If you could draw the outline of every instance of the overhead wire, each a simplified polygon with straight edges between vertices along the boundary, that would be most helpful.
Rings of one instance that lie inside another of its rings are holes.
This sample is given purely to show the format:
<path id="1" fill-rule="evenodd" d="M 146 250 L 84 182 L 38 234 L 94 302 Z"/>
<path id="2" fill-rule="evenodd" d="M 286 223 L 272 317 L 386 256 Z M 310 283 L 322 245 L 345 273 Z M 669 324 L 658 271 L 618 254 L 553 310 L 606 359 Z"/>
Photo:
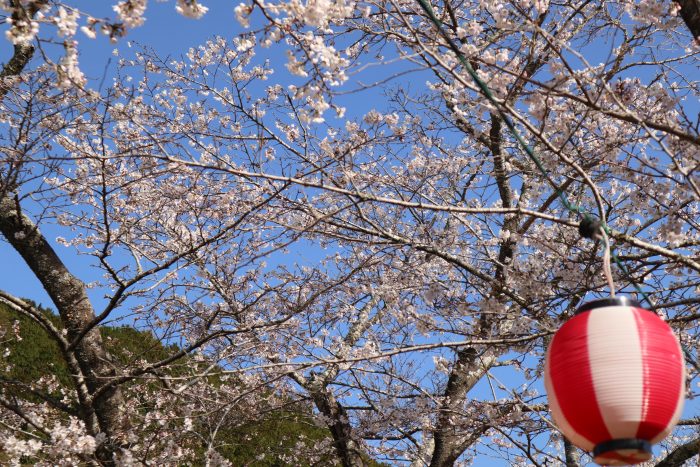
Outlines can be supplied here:
<path id="1" fill-rule="evenodd" d="M 442 22 L 435 14 L 427 0 L 416 0 L 434 25 L 449 47 L 453 51 L 464 68 L 484 96 L 495 108 L 502 120 L 522 149 L 536 166 L 541 174 L 554 190 L 565 209 L 574 214 L 582 217 L 582 222 L 600 222 L 600 227 L 605 235 L 605 239 L 612 235 L 612 231 L 607 225 L 604 219 L 597 221 L 583 208 L 569 201 L 564 190 L 552 179 L 544 165 L 532 146 L 527 143 L 506 111 L 485 82 L 479 76 L 462 52 L 459 47 L 445 29 Z M 649 296 L 632 277 L 628 269 L 622 262 L 606 240 L 604 247 L 608 251 L 603 254 L 608 255 L 621 271 L 628 281 L 650 306 L 655 307 Z M 610 290 L 613 297 L 615 292 L 612 285 Z M 598 229 L 594 229 L 595 234 L 599 235 Z"/>

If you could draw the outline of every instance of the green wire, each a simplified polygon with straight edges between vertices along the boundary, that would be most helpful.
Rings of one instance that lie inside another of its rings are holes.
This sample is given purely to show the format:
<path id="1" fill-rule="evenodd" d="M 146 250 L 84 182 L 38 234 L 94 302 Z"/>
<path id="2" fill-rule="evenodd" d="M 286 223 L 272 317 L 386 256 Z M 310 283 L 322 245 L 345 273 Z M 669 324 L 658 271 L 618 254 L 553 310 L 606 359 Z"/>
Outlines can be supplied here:
<path id="1" fill-rule="evenodd" d="M 535 164 L 543 176 L 554 189 L 566 209 L 574 214 L 582 215 L 584 219 L 590 219 L 590 215 L 582 208 L 570 202 L 563 191 L 549 175 L 542 162 L 533 149 L 520 134 L 510 118 L 502 109 L 501 105 L 497 102 L 488 86 L 483 82 L 464 56 L 461 51 L 444 29 L 441 21 L 437 18 L 429 4 L 424 0 L 417 0 L 421 7 L 429 17 L 457 57 L 489 102 L 493 104 L 504 122 L 525 152 Z M 611 257 L 628 281 L 653 310 L 656 306 L 631 276 L 629 270 L 621 261 L 612 247 L 610 247 Z M 700 372 L 700 366 L 693 360 L 692 355 L 685 345 L 681 344 L 682 349 L 688 361 Z M 612 232 L 606 223 L 602 221 L 602 227 L 609 236 Z"/>
<path id="2" fill-rule="evenodd" d="M 535 164 L 542 175 L 553 188 L 565 208 L 570 212 L 581 216 L 585 219 L 590 219 L 590 215 L 581 207 L 570 202 L 564 192 L 550 176 L 534 149 L 525 141 L 510 118 L 504 111 L 485 82 L 481 79 L 462 53 L 457 45 L 443 28 L 443 23 L 439 20 L 426 0 L 417 0 L 421 7 L 436 27 L 451 49 L 457 56 L 460 62 L 486 98 L 497 110 L 499 115 L 524 151 Z M 636 290 L 650 306 L 654 306 L 648 295 L 632 278 L 628 270 L 611 247 L 611 257 L 616 264 Z M 610 229 L 603 221 L 602 226 L 608 235 L 612 234 Z"/>
<path id="3" fill-rule="evenodd" d="M 542 162 L 533 149 L 524 139 L 520 134 L 511 119 L 502 109 L 500 105 L 487 85 L 478 75 L 466 59 L 458 47 L 442 26 L 442 22 L 437 18 L 429 4 L 424 0 L 417 0 L 423 9 L 430 18 L 466 70 L 488 101 L 494 105 L 503 121 L 516 139 L 521 147 L 535 164 L 543 176 L 556 191 L 557 195 L 566 209 L 575 214 L 585 214 L 584 210 L 570 202 L 563 191 L 549 175 Z"/>

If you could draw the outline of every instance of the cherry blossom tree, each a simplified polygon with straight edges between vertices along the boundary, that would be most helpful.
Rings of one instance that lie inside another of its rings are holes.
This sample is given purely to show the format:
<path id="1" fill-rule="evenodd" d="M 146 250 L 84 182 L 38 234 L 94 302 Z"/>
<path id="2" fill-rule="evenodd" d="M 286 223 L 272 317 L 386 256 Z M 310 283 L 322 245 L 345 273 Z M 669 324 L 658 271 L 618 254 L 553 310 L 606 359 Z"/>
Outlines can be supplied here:
<path id="1" fill-rule="evenodd" d="M 9 463 L 30 457 L 47 463 L 123 465 L 182 463 L 225 465 L 226 433 L 263 414 L 291 405 L 313 406 L 313 418 L 330 436 L 312 445 L 300 440 L 295 464 L 328 463 L 329 455 L 340 465 L 466 465 L 490 455 L 510 465 L 586 465 L 591 459 L 564 440 L 550 420 L 542 386 L 542 357 L 552 335 L 588 295 L 608 293 L 601 258 L 604 242 L 580 237 L 580 221 L 593 218 L 604 224 L 617 265 L 612 274 L 618 290 L 636 296 L 670 323 L 683 345 L 688 367 L 688 398 L 698 393 L 699 183 L 698 51 L 684 22 L 689 2 L 581 2 L 517 1 L 441 2 L 432 5 L 435 20 L 415 1 L 357 2 L 318 0 L 281 2 L 256 0 L 230 6 L 243 32 L 235 37 L 215 38 L 173 60 L 145 47 L 121 59 L 112 85 L 98 92 L 80 71 L 78 42 L 103 33 L 115 41 L 143 23 L 147 2 L 127 0 L 114 4 L 114 19 L 98 19 L 66 2 L 16 0 L 3 2 L 13 55 L 1 72 L 0 232 L 45 287 L 61 319 L 54 321 L 9 290 L 0 292 L 2 303 L 37 322 L 58 345 L 72 376 L 68 386 L 48 378 L 31 386 L 37 397 L 11 398 L 2 379 L 0 443 Z M 170 350 L 164 358 L 116 361 L 107 350 L 98 328 L 117 319 L 151 332 Z M 649 465 L 681 465 L 698 452 L 697 416 L 684 419 Z M 80 278 L 64 261 L 74 253 L 89 257 L 99 274 Z M 176 12 L 206 22 L 207 7 L 194 1 L 177 0 Z M 90 289 L 105 291 L 104 305 L 89 300 Z M 284 66 L 272 66 L 268 52 L 287 57 Z M 473 71 L 493 96 L 489 100 L 469 72 Z M 48 239 L 46 229 L 64 234 Z"/>

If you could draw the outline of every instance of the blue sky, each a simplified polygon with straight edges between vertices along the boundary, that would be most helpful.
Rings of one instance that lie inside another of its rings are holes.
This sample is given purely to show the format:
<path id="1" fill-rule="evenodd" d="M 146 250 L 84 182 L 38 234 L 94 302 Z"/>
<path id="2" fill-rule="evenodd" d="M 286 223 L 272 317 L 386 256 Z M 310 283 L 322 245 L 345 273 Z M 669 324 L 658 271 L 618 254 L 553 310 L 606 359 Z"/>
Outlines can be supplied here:
<path id="1" fill-rule="evenodd" d="M 163 55 L 178 56 L 186 52 L 188 48 L 202 44 L 209 38 L 215 35 L 231 37 L 244 31 L 233 16 L 234 3 L 217 1 L 208 3 L 210 10 L 202 20 L 192 20 L 179 15 L 174 8 L 174 3 L 150 2 L 144 25 L 129 32 L 125 38 L 114 44 L 105 36 L 99 35 L 93 41 L 81 33 L 78 34 L 81 68 L 90 81 L 90 86 L 97 87 L 104 76 L 111 79 L 116 68 L 116 61 L 113 52 L 116 48 L 121 56 L 128 57 L 136 50 L 136 43 L 150 46 Z M 3 239 L 0 243 L 0 282 L 3 289 L 17 296 L 30 298 L 46 306 L 51 306 L 51 302 L 41 285 L 15 251 Z M 76 255 L 72 249 L 59 246 L 54 242 L 55 238 L 66 233 L 47 225 L 42 230 L 72 272 L 87 283 L 98 270 L 90 266 L 90 259 Z M 96 17 L 114 17 L 110 2 L 78 1 L 76 6 L 90 12 Z M 12 55 L 12 45 L 2 37 L 0 41 L 0 60 L 5 61 Z M 102 293 L 93 289 L 89 293 L 96 304 L 103 302 Z M 46 52 L 61 53 L 57 46 L 46 45 Z"/>
<path id="2" fill-rule="evenodd" d="M 89 80 L 88 87 L 97 88 L 103 79 L 108 87 L 116 70 L 117 57 L 113 53 L 116 49 L 121 57 L 130 58 L 140 45 L 151 47 L 162 56 L 178 57 L 185 54 L 189 48 L 201 45 L 208 39 L 217 35 L 230 38 L 246 30 L 236 21 L 233 10 L 234 2 L 206 2 L 210 10 L 200 21 L 183 17 L 176 12 L 173 2 L 150 2 L 144 25 L 129 31 L 127 36 L 112 44 L 107 36 L 98 34 L 97 39 L 91 39 L 79 32 L 76 37 L 79 43 L 81 69 Z M 15 295 L 32 299 L 46 306 L 51 306 L 51 302 L 41 285 L 15 251 L 3 239 L 0 243 L 0 265 L 6 266 L 0 269 L 0 283 L 4 289 Z M 90 282 L 98 270 L 91 266 L 90 258 L 76 255 L 73 249 L 57 245 L 54 240 L 59 235 L 65 236 L 65 230 L 44 224 L 42 230 L 72 272 L 85 282 Z M 75 5 L 96 17 L 114 17 L 110 2 L 77 1 Z M 0 41 L 0 60 L 5 61 L 12 55 L 12 45 L 2 37 Z M 62 47 L 44 43 L 45 52 L 57 56 L 62 53 Z M 101 291 L 91 290 L 89 294 L 96 305 L 104 302 Z M 279 53 L 280 64 L 274 68 L 284 69 L 285 58 L 283 53 Z"/>
<path id="3" fill-rule="evenodd" d="M 200 45 L 213 36 L 218 35 L 230 38 L 246 30 L 235 19 L 233 8 L 236 3 L 211 0 L 204 3 L 211 9 L 202 20 L 194 20 L 183 17 L 176 13 L 172 2 L 150 2 L 146 15 L 146 23 L 141 27 L 130 31 L 128 35 L 114 45 L 104 35 L 92 40 L 79 34 L 81 67 L 95 88 L 105 76 L 107 85 L 116 68 L 112 51 L 117 48 L 120 56 L 129 57 L 136 49 L 138 44 L 150 46 L 162 56 L 171 55 L 175 58 L 186 52 L 188 48 Z M 51 303 L 38 281 L 13 249 L 5 241 L 0 241 L 0 288 L 18 296 L 30 298 L 50 307 Z M 56 245 L 53 239 L 62 234 L 60 230 L 47 225 L 43 231 L 72 271 L 87 283 L 99 272 L 90 263 L 90 258 L 74 254 L 72 249 Z M 348 115 L 356 115 L 372 107 L 375 95 L 372 91 L 356 95 L 350 95 L 343 99 L 354 104 Z M 109 2 L 80 1 L 76 3 L 97 16 L 113 16 Z M 284 67 L 286 60 L 280 48 L 274 48 L 267 52 L 275 70 L 287 76 Z M 486 399 L 490 391 L 487 381 L 483 380 L 474 392 Z M 97 308 L 103 302 L 102 291 L 92 289 L 89 293 Z M 0 49 L 0 60 L 5 61 L 11 52 L 10 42 L 4 42 Z M 364 78 L 367 82 L 383 73 L 380 69 L 370 69 Z M 691 416 L 697 412 L 697 403 L 686 405 L 685 416 Z M 476 464 L 484 466 L 506 464 L 493 460 L 480 459 Z M 508 383 L 514 382 L 515 378 L 506 374 L 510 370 L 498 369 L 494 373 L 501 373 Z M 417 88 L 426 80 L 409 78 Z"/>
<path id="4" fill-rule="evenodd" d="M 210 1 L 204 3 L 210 9 L 202 19 L 196 20 L 184 17 L 176 12 L 174 2 L 149 2 L 144 25 L 129 31 L 126 37 L 112 44 L 107 36 L 98 34 L 96 39 L 90 39 L 79 31 L 75 38 L 79 41 L 79 64 L 88 79 L 88 87 L 98 88 L 104 80 L 104 86 L 109 86 L 117 68 L 118 57 L 129 58 L 143 45 L 151 48 L 162 57 L 180 58 L 192 47 L 200 46 L 215 35 L 230 39 L 241 33 L 248 31 L 239 24 L 234 15 L 235 2 Z M 38 281 L 14 250 L 3 239 L 0 243 L 0 265 L 9 265 L 0 271 L 0 283 L 2 287 L 15 295 L 32 299 L 46 306 L 51 306 L 51 302 Z M 41 229 L 72 272 L 85 282 L 91 282 L 99 272 L 91 263 L 91 258 L 77 255 L 73 249 L 57 245 L 54 240 L 59 236 L 66 236 L 65 230 L 46 224 Z M 302 79 L 289 74 L 284 65 L 288 62 L 281 43 L 268 49 L 260 49 L 259 56 L 268 60 L 275 71 L 272 81 L 286 85 L 302 83 Z M 361 115 L 386 99 L 379 97 L 376 90 L 367 90 L 360 93 L 341 96 L 338 100 L 339 104 L 348 106 L 347 117 Z M 97 18 L 107 17 L 114 18 L 110 2 L 96 2 L 81 0 L 73 3 L 77 8 Z M 386 68 L 369 66 L 362 74 L 362 83 L 369 83 L 386 74 Z M 62 55 L 64 49 L 59 45 L 43 43 L 43 51 L 56 59 Z M 5 61 L 11 56 L 13 46 L 0 37 L 0 60 Z M 90 289 L 89 294 L 97 309 L 104 302 L 103 292 Z M 329 120 L 336 120 L 335 112 L 329 111 L 326 116 Z M 78 24 L 84 24 L 84 15 Z M 341 89 L 351 89 L 350 84 Z M 413 84 L 418 87 L 424 81 Z"/>

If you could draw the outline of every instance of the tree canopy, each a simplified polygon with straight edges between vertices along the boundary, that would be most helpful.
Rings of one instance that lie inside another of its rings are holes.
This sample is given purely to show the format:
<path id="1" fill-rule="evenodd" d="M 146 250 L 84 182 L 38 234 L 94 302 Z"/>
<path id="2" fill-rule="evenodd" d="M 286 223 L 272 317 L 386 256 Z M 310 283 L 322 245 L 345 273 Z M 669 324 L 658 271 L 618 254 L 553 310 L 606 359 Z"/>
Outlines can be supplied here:
<path id="1" fill-rule="evenodd" d="M 3 314 L 37 325 L 30 331 L 8 325 L 4 339 L 38 344 L 21 352 L 26 368 L 12 360 L 0 380 L 0 449 L 10 462 L 110 465 L 236 465 L 272 459 L 290 465 L 465 465 L 499 461 L 504 465 L 587 465 L 591 457 L 570 445 L 552 423 L 542 385 L 544 353 L 553 334 L 584 300 L 616 292 L 635 296 L 672 326 L 686 353 L 689 411 L 648 465 L 680 465 L 697 454 L 699 420 L 692 411 L 699 388 L 700 186 L 700 87 L 692 2 L 641 1 L 587 2 L 535 0 L 424 1 L 256 0 L 227 7 L 236 31 L 173 56 L 145 43 L 119 53 L 113 69 L 94 82 L 81 70 L 81 45 L 101 34 L 119 42 L 135 28 L 148 29 L 146 0 L 124 0 L 114 4 L 114 17 L 101 17 L 80 1 L 8 0 L 2 3 L 10 57 L 0 73 L 0 234 L 17 254 L 6 262 L 24 261 L 50 297 L 56 316 L 0 287 Z M 204 23 L 217 7 L 192 0 L 176 0 L 175 12 Z M 273 434 L 284 416 L 299 437 Z M 18 399 L 17 372 L 24 375 L 32 393 Z M 75 254 L 88 258 L 89 271 L 68 267 Z M 590 238 L 581 237 L 581 222 L 596 225 Z M 613 269 L 603 268 L 607 250 Z"/>
<path id="2" fill-rule="evenodd" d="M 13 313 L 8 307 L 0 302 L 0 330 L 3 334 L 3 345 L 5 370 L 2 375 L 3 396 L 17 407 L 33 402 L 48 402 L 68 413 L 74 408 L 70 404 L 60 405 L 60 401 L 70 397 L 70 377 L 69 370 L 56 343 L 30 318 Z M 259 466 L 276 465 L 287 462 L 296 455 L 299 443 L 310 444 L 330 439 L 330 433 L 312 420 L 308 405 L 289 403 L 260 416 L 249 419 L 234 419 L 228 424 L 221 426 L 216 437 L 220 446 L 218 450 L 224 459 L 236 465 L 250 464 Z M 167 357 L 175 348 L 166 348 L 147 331 L 140 331 L 128 326 L 101 326 L 100 330 L 107 350 L 121 365 L 127 365 L 136 360 L 155 362 Z M 186 444 L 195 456 L 204 456 L 207 446 L 193 431 Z M 58 324 L 58 317 L 49 310 L 32 303 L 48 319 Z M 168 370 L 168 376 L 183 374 L 181 368 L 174 366 Z M 141 415 L 148 414 L 153 408 L 147 405 L 139 409 Z M 10 458 L 0 452 L 0 463 L 7 464 Z M 27 455 L 22 462 L 27 464 L 39 460 Z M 223 383 L 210 378 L 210 384 L 220 385 Z M 168 434 L 154 430 L 152 434 L 163 436 Z M 181 365 L 197 365 L 186 360 Z M 57 413 L 51 415 L 66 419 L 66 412 L 62 417 Z M 194 418 L 192 425 L 200 421 Z"/>

